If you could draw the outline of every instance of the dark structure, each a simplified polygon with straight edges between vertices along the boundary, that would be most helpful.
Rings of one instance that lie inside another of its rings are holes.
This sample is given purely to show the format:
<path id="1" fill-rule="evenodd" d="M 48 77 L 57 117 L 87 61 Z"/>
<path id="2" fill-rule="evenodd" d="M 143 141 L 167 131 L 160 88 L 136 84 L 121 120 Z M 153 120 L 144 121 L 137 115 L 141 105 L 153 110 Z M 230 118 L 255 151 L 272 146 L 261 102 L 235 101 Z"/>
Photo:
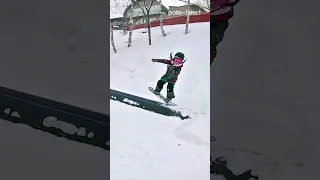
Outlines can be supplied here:
<path id="1" fill-rule="evenodd" d="M 107 115 L 77 107 L 54 101 L 29 94 L 17 91 L 0 86 L 0 118 L 15 123 L 20 123 L 28 125 L 36 129 L 51 133 L 59 137 L 64 137 L 72 140 L 89 144 L 100 147 L 107 150 L 110 150 L 109 141 L 110 143 L 110 117 Z M 57 122 L 63 126 L 56 126 Z"/>
<path id="2" fill-rule="evenodd" d="M 113 28 L 117 30 L 122 29 L 123 29 L 124 22 L 124 18 L 120 17 L 118 18 L 116 18 L 110 19 L 110 24 Z"/>
<path id="3" fill-rule="evenodd" d="M 118 101 L 125 104 L 144 109 L 150 111 L 167 116 L 173 116 L 180 117 L 182 120 L 185 119 L 189 118 L 189 116 L 183 116 L 181 113 L 181 112 L 171 109 L 164 104 L 166 103 L 162 103 L 155 101 L 154 101 L 140 97 L 122 92 L 110 89 L 110 99 L 113 100 Z"/>

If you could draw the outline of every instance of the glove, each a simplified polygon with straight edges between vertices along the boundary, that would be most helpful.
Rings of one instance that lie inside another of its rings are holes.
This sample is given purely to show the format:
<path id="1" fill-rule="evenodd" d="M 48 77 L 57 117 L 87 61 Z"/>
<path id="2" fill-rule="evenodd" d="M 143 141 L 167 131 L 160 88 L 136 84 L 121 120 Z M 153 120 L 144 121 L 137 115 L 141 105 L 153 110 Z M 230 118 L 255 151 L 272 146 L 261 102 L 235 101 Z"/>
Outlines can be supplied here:
<path id="1" fill-rule="evenodd" d="M 175 58 L 172 57 L 172 53 L 171 51 L 169 59 L 173 60 Z"/>

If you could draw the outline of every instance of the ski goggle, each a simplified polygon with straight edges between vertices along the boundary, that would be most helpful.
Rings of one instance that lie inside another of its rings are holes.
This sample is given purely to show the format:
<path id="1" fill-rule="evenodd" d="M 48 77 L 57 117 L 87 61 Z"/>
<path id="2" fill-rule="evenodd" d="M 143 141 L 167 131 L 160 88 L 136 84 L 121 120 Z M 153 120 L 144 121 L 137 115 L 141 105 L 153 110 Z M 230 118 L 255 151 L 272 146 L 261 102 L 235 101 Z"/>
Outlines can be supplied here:
<path id="1" fill-rule="evenodd" d="M 177 64 L 182 64 L 183 60 L 177 57 L 174 58 L 174 63 Z"/>

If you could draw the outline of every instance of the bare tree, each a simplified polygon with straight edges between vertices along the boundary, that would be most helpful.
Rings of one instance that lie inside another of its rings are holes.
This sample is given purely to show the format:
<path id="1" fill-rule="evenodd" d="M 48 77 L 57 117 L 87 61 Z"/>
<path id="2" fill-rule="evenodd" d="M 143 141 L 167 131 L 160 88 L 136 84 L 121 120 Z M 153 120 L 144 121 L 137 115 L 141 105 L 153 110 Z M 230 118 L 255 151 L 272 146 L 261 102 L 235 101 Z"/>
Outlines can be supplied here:
<path id="1" fill-rule="evenodd" d="M 196 0 L 195 3 L 195 5 L 198 5 L 199 7 L 203 7 L 202 8 L 207 10 L 210 11 L 210 1 L 208 0 Z"/>
<path id="2" fill-rule="evenodd" d="M 123 27 L 123 31 L 122 34 L 125 35 L 127 34 L 127 32 L 126 28 Z"/>
<path id="3" fill-rule="evenodd" d="M 130 0 L 111 0 L 110 3 L 110 12 L 114 14 L 119 14 L 119 12 L 122 13 L 120 12 L 124 12 L 124 11 L 130 4 Z"/>
<path id="4" fill-rule="evenodd" d="M 131 7 L 130 12 L 130 29 L 128 43 L 128 48 L 131 47 L 132 37 L 132 32 L 134 27 L 133 18 L 133 12 L 134 0 L 131 0 L 131 2 L 130 7 L 131 5 L 130 9 Z"/>
<path id="5" fill-rule="evenodd" d="M 125 18 L 122 13 L 123 12 L 124 12 L 126 8 L 130 5 L 130 0 L 111 0 L 110 3 L 110 12 L 113 14 L 119 15 L 119 17 L 122 17 L 122 26 L 123 30 L 122 34 L 125 35 L 127 34 L 127 31 L 125 27 L 124 29 L 123 23 L 125 19 Z"/>
<path id="6" fill-rule="evenodd" d="M 151 34 L 150 17 L 150 10 L 153 4 L 156 0 L 143 0 L 143 6 L 137 2 L 137 0 L 135 1 L 136 3 L 142 11 L 146 20 L 146 23 L 148 31 L 148 35 L 149 45 L 151 45 Z M 148 4 L 149 3 L 151 4 Z"/>
<path id="7" fill-rule="evenodd" d="M 128 34 L 127 33 L 127 30 L 125 24 L 125 17 L 122 17 L 122 30 L 123 30 L 121 34 L 124 35 Z"/>
<path id="8" fill-rule="evenodd" d="M 210 1 L 208 0 L 195 0 L 195 3 L 193 3 L 189 2 L 191 6 L 192 5 L 196 5 L 208 11 L 210 11 Z M 176 0 L 182 2 L 183 2 L 187 4 L 188 4 L 188 1 L 189 0 Z"/>
<path id="9" fill-rule="evenodd" d="M 113 30 L 113 26 L 111 24 L 110 34 L 111 32 L 111 41 L 114 53 L 118 53 L 117 52 L 114 42 Z"/>
<path id="10" fill-rule="evenodd" d="M 163 15 L 162 10 L 162 1 L 161 0 L 159 1 L 160 5 L 160 10 L 159 8 L 160 15 L 159 19 L 160 25 L 160 27 L 162 34 L 163 37 L 167 35 L 166 34 L 164 30 L 163 23 L 163 18 L 162 13 Z"/>
<path id="11" fill-rule="evenodd" d="M 188 29 L 189 25 L 190 11 L 189 13 L 190 9 L 190 0 L 186 1 L 188 2 L 187 9 L 187 17 L 185 29 L 185 34 L 186 34 L 190 31 Z"/>

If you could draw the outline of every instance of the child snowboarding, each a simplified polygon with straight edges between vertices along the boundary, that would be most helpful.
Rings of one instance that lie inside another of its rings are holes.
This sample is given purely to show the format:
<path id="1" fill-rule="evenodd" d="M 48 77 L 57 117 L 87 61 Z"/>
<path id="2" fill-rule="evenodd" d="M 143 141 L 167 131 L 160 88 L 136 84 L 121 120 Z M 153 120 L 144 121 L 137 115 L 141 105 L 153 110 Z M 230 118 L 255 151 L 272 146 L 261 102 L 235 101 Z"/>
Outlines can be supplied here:
<path id="1" fill-rule="evenodd" d="M 223 40 L 224 34 L 229 25 L 229 19 L 233 17 L 233 6 L 237 4 L 240 0 L 211 0 L 211 8 L 210 13 L 211 19 L 210 23 L 211 40 L 210 50 L 211 52 L 210 63 L 211 65 L 213 61 L 217 54 L 217 50 L 216 49 L 218 44 Z"/>
<path id="2" fill-rule="evenodd" d="M 170 59 L 152 59 L 153 62 L 157 62 L 167 64 L 167 70 L 166 72 L 160 79 L 157 83 L 156 87 L 155 88 L 152 92 L 157 95 L 161 95 L 160 93 L 163 88 L 164 84 L 168 83 L 167 86 L 167 96 L 165 100 L 164 98 L 164 101 L 169 102 L 174 98 L 175 98 L 174 89 L 175 84 L 177 81 L 182 68 L 185 61 L 185 55 L 181 52 L 177 52 L 173 58 L 172 56 L 172 52 L 170 55 Z"/>

